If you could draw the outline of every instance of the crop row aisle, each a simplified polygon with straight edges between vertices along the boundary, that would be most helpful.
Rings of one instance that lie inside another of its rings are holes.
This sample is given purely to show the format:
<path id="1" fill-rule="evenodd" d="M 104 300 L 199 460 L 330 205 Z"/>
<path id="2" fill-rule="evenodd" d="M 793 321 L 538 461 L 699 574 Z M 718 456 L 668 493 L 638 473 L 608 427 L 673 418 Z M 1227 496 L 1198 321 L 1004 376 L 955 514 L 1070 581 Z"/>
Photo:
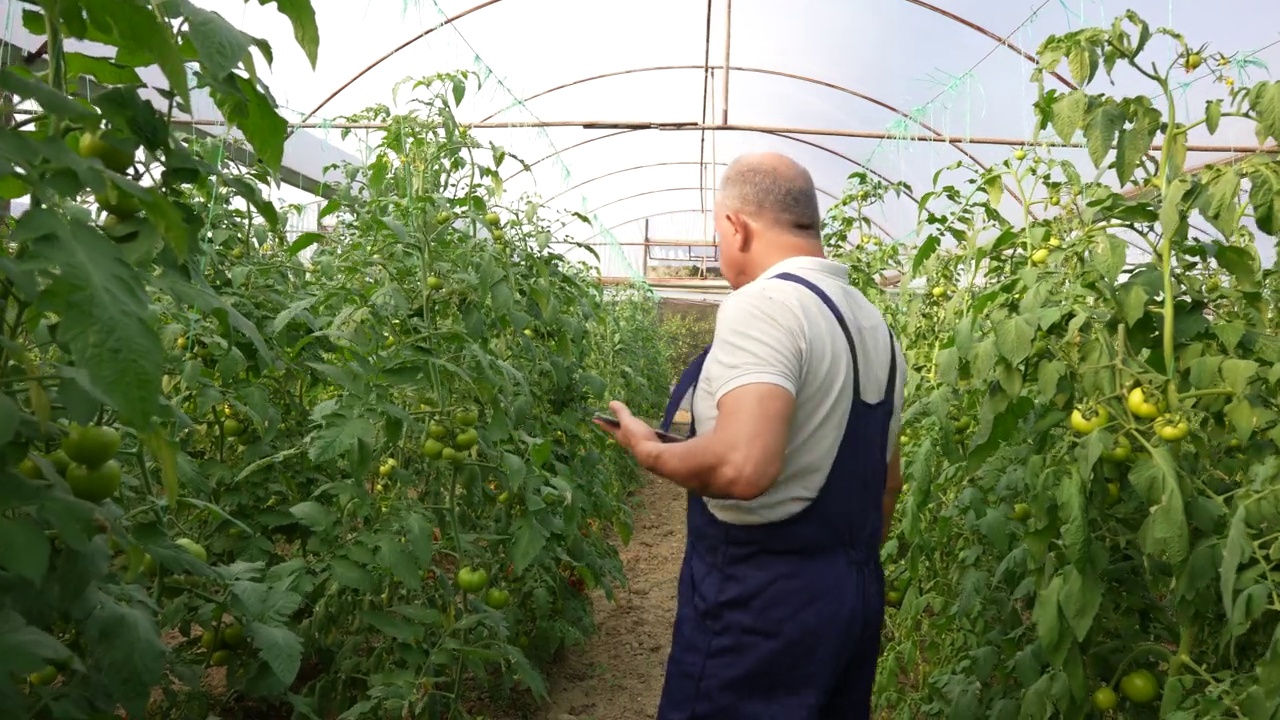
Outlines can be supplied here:
<path id="1" fill-rule="evenodd" d="M 826 251 L 888 318 L 909 362 L 902 439 L 905 487 L 883 555 L 887 607 L 874 700 L 877 719 L 1280 719 L 1280 87 L 1263 69 L 1280 58 L 1280 9 L 1245 0 L 1208 4 L 1134 0 L 1135 11 L 1046 1 L 1029 10 L 958 2 L 850 3 L 783 14 L 760 3 L 459 2 L 363 3 L 304 0 L 0 0 L 6 19 L 0 70 L 0 719 L 192 718 L 636 720 L 655 717 L 683 537 L 684 496 L 648 477 L 590 419 L 613 399 L 645 418 L 659 418 L 678 369 L 710 341 L 723 282 L 711 215 L 716 175 L 735 153 L 776 148 L 812 167 L 823 205 Z M 803 33 L 825 80 L 774 67 L 778 31 Z M 902 63 L 926 75 L 942 65 L 965 69 L 923 106 Z M 697 30 L 696 65 L 654 55 L 674 28 Z M 567 659 L 600 659 L 580 688 L 561 686 Z M 586 68 L 548 45 L 573 40 L 576 57 L 618 58 L 619 67 Z M 563 19 L 537 49 L 508 31 Z M 848 126 L 874 108 L 893 118 L 885 130 Z M 562 90 L 579 98 L 575 110 L 543 113 Z M 620 616 L 645 622 L 631 641 L 613 625 Z M 894 63 L 882 39 L 909 38 Z M 520 91 L 493 64 L 529 81 Z"/>

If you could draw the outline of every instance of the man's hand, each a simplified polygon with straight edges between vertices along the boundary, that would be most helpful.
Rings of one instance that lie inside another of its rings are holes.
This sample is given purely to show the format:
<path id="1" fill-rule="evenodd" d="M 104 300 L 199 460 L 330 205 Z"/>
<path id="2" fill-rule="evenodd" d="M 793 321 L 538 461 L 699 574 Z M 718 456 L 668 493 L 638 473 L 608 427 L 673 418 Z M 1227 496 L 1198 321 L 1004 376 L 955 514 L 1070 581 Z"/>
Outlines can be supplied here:
<path id="1" fill-rule="evenodd" d="M 648 424 L 634 416 L 626 405 L 619 401 L 613 401 L 608 406 L 620 423 L 618 427 L 596 420 L 594 422 L 613 437 L 617 442 L 640 461 L 642 465 L 646 464 L 645 457 L 654 445 L 662 445 L 656 433 Z"/>

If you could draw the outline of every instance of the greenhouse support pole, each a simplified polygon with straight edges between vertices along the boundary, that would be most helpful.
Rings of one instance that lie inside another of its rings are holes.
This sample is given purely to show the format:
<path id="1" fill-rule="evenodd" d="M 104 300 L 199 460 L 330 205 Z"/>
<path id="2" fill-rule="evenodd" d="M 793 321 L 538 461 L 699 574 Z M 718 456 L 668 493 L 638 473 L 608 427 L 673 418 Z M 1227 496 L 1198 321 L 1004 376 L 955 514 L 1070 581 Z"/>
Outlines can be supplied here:
<path id="1" fill-rule="evenodd" d="M 730 62 L 731 30 L 731 20 L 732 0 L 726 0 L 726 8 L 725 21 L 726 25 L 722 88 L 721 124 L 728 124 L 729 96 Z"/>
<path id="2" fill-rule="evenodd" d="M 650 219 L 646 217 L 643 223 L 642 262 L 642 275 L 647 278 L 649 274 L 648 269 L 650 250 L 649 244 L 650 236 Z"/>

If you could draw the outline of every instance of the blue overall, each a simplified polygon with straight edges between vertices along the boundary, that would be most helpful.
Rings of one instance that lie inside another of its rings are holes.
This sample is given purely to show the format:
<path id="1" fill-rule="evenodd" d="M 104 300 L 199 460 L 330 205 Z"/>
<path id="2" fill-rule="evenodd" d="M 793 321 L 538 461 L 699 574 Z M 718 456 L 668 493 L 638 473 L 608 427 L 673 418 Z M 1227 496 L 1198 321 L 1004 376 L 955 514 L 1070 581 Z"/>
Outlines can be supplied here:
<path id="1" fill-rule="evenodd" d="M 686 549 L 678 586 L 678 606 L 657 720 L 845 720 L 869 718 L 884 610 L 884 577 L 879 558 L 888 439 L 894 405 L 897 365 L 893 351 L 884 400 L 869 404 L 861 398 L 855 341 L 844 318 L 831 298 L 810 281 L 788 272 L 771 278 L 802 284 L 828 307 L 846 338 L 853 364 L 853 400 L 847 425 L 825 485 L 805 509 L 781 521 L 759 525 L 730 525 L 713 516 L 699 496 L 688 496 Z M 668 405 L 662 427 L 668 431 L 683 398 L 695 387 L 710 345 L 683 372 Z M 697 432 L 692 419 L 689 436 Z"/>

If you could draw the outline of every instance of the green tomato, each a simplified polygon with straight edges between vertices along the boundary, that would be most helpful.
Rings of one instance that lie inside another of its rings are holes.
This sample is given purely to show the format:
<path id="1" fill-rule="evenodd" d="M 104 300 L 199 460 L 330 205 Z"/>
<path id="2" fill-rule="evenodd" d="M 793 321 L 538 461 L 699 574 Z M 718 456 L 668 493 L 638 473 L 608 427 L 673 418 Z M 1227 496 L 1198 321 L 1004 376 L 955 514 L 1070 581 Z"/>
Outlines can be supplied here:
<path id="1" fill-rule="evenodd" d="M 430 438 L 440 440 L 448 435 L 448 429 L 443 425 L 436 423 L 432 423 L 428 429 L 428 434 Z"/>
<path id="2" fill-rule="evenodd" d="M 1139 669 L 1124 676 L 1121 681 L 1120 688 L 1123 695 L 1132 702 L 1136 704 L 1149 704 L 1159 696 L 1159 685 L 1157 680 L 1151 672 L 1145 669 Z"/>
<path id="3" fill-rule="evenodd" d="M 485 601 L 488 606 L 494 609 L 503 609 L 509 604 L 510 598 L 510 593 L 506 590 L 494 587 L 489 589 L 486 594 Z"/>
<path id="4" fill-rule="evenodd" d="M 65 478 L 73 493 L 77 498 L 94 503 L 99 503 L 113 496 L 119 489 L 121 482 L 121 467 L 117 461 L 110 460 L 105 463 L 92 469 L 80 464 L 73 464 L 67 472 Z"/>
<path id="5" fill-rule="evenodd" d="M 446 447 L 438 440 L 433 438 L 425 441 L 422 448 L 422 452 L 424 456 L 431 460 L 439 459 L 442 455 Z"/>
<path id="6" fill-rule="evenodd" d="M 478 421 L 479 417 L 477 410 L 472 409 L 460 409 L 454 413 L 453 419 L 456 424 L 465 427 L 475 426 Z"/>
<path id="7" fill-rule="evenodd" d="M 72 461 L 93 468 L 101 465 L 115 456 L 121 445 L 121 437 L 117 431 L 109 427 L 94 425 L 86 427 L 75 424 L 70 427 L 69 433 L 62 443 L 61 448 Z"/>
<path id="8" fill-rule="evenodd" d="M 469 429 L 455 436 L 454 448 L 464 451 L 476 446 L 479 440 L 478 433 L 473 429 Z"/>
<path id="9" fill-rule="evenodd" d="M 207 562 L 207 553 L 203 547 L 198 543 L 188 538 L 181 538 L 175 541 L 175 544 L 181 547 L 202 562 Z"/>
<path id="10" fill-rule="evenodd" d="M 1092 702 L 1096 710 L 1104 712 L 1114 709 L 1118 703 L 1118 699 L 1116 693 L 1108 686 L 1104 686 L 1095 691 L 1092 697 Z"/>
<path id="11" fill-rule="evenodd" d="M 458 571 L 455 579 L 458 586 L 465 592 L 473 594 L 479 592 L 485 588 L 488 583 L 488 576 L 486 571 L 469 566 L 465 566 Z"/>
<path id="12" fill-rule="evenodd" d="M 433 291 L 437 291 L 443 289 L 444 285 L 444 281 L 438 277 L 432 276 L 427 279 L 426 283 L 428 288 Z"/>

